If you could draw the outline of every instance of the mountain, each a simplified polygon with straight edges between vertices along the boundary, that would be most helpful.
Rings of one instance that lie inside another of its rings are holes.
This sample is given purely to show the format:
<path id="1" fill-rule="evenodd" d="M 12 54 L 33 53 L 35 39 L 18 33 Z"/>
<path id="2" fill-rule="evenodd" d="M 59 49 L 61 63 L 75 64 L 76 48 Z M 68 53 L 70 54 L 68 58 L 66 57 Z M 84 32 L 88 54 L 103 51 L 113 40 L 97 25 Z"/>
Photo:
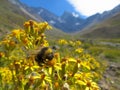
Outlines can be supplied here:
<path id="1" fill-rule="evenodd" d="M 14 29 L 23 28 L 23 23 L 26 21 L 31 19 L 32 20 L 33 20 L 40 22 L 44 20 L 37 14 L 35 13 L 28 13 L 30 12 L 26 10 L 30 9 L 28 10 L 32 9 L 31 8 L 27 6 L 20 2 L 18 1 L 20 0 L 0 0 L 0 36 L 4 35 L 10 31 L 10 30 Z M 64 33 L 60 30 L 57 30 L 59 29 L 53 27 L 54 30 L 46 32 L 48 36 L 50 36 L 52 39 L 55 35 L 51 34 L 54 33 L 54 34 L 56 33 L 60 33 L 56 35 L 58 35 L 56 38 L 59 37 L 61 37 L 66 34 Z"/>
<path id="2" fill-rule="evenodd" d="M 31 8 L 26 8 L 29 13 L 33 14 L 37 14 L 41 17 L 46 21 L 48 22 L 53 26 L 60 29 L 65 32 L 69 33 L 77 31 L 79 29 L 81 24 L 82 24 L 83 21 L 84 23 L 84 19 L 77 15 L 77 14 L 65 11 L 62 16 L 58 17 L 60 16 L 57 16 L 44 8 L 40 7 L 29 7 Z"/>
<path id="3" fill-rule="evenodd" d="M 79 30 L 77 31 L 86 30 L 84 29 L 89 28 L 95 25 L 108 19 L 114 16 L 120 12 L 120 5 L 117 6 L 111 10 L 107 11 L 104 11 L 102 14 L 98 13 L 95 14 L 87 18 L 81 25 Z"/>
<path id="4" fill-rule="evenodd" d="M 81 17 L 74 13 L 72 13 L 65 11 L 61 17 L 59 19 L 61 20 L 59 24 L 60 25 L 55 25 L 59 28 L 60 27 L 62 27 L 60 28 L 66 32 L 70 33 L 75 32 L 79 29 L 81 24 L 83 23 L 85 19 L 81 18 Z"/>
<path id="5" fill-rule="evenodd" d="M 62 31 L 69 33 L 80 32 L 80 36 L 84 31 L 85 33 L 84 35 L 88 33 L 94 31 L 93 29 L 99 30 L 98 27 L 102 28 L 101 25 L 108 25 L 107 22 L 109 23 L 110 21 L 108 20 L 113 20 L 112 17 L 117 17 L 117 16 L 120 12 L 120 5 L 119 5 L 111 10 L 109 11 L 105 11 L 104 13 L 100 14 L 98 13 L 89 17 L 85 19 L 82 18 L 82 17 L 75 13 L 73 13 L 66 11 L 61 16 L 57 16 L 51 12 L 41 7 L 29 7 L 26 5 L 22 3 L 18 0 L 0 0 L 0 24 L 0 33 L 5 33 L 11 29 L 18 27 L 16 28 L 21 28 L 23 24 L 26 20 L 32 19 L 38 21 L 46 21 L 53 26 L 55 30 L 54 32 L 63 34 L 63 32 L 61 32 Z M 103 29 L 109 28 L 105 26 L 105 28 Z M 60 33 L 58 30 L 61 30 Z M 102 24 L 103 23 L 105 24 Z"/>
<path id="6" fill-rule="evenodd" d="M 81 31 L 81 32 L 76 34 L 76 36 L 78 36 L 86 38 L 120 38 L 120 12 L 113 15 L 113 16 L 107 19 L 102 22 L 95 25 L 91 27 L 86 29 L 86 30 Z"/>
<path id="7" fill-rule="evenodd" d="M 20 4 L 21 3 L 17 0 L 0 0 L 0 35 L 3 34 L 4 34 L 8 32 L 10 32 L 8 31 L 14 28 L 18 28 L 22 27 L 24 22 L 27 20 L 31 19 L 35 20 L 36 19 L 33 15 L 28 12 L 23 8 L 22 7 Z M 41 20 L 40 17 L 39 20 Z"/>
<path id="8" fill-rule="evenodd" d="M 89 28 L 99 23 L 104 21 L 105 20 L 106 20 L 111 17 L 115 15 L 119 12 L 120 12 L 120 5 L 118 5 L 118 6 L 109 11 L 106 11 L 101 14 L 97 13 L 96 14 L 89 17 L 85 19 L 83 19 L 83 17 L 77 15 L 77 14 L 65 11 L 63 14 L 64 15 L 58 16 L 57 16 L 51 12 L 41 7 L 30 7 L 26 8 L 27 11 L 32 14 L 35 14 L 43 18 L 43 20 L 47 21 L 48 22 L 53 26 L 65 32 L 70 33 L 78 32 L 87 28 Z"/>

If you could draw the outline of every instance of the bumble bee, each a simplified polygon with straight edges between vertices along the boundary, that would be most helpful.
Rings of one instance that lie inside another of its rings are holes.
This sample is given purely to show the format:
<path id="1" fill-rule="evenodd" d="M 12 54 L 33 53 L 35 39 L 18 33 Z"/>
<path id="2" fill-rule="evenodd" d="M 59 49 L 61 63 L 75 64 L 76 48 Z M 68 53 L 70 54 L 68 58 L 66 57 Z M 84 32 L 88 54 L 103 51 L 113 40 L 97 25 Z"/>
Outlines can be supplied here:
<path id="1" fill-rule="evenodd" d="M 54 54 L 51 48 L 47 47 L 43 47 L 37 54 L 35 57 L 35 61 L 37 62 L 39 66 L 43 66 L 45 64 L 49 61 L 50 61 L 54 58 Z"/>

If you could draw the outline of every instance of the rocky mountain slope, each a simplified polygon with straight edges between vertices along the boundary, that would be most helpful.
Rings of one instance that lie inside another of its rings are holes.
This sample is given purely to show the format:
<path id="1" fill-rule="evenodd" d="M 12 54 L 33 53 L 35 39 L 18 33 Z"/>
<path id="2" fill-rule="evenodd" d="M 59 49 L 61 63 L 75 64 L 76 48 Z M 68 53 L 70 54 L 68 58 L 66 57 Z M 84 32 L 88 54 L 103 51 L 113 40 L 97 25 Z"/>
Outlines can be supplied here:
<path id="1" fill-rule="evenodd" d="M 14 28 L 20 28 L 23 24 L 23 22 L 27 21 L 25 20 L 34 19 L 35 20 L 34 16 L 32 15 L 23 8 L 20 6 L 18 0 L 17 2 L 14 0 L 0 0 L 0 33 L 4 34 L 5 33 Z"/>
<path id="2" fill-rule="evenodd" d="M 78 37 L 80 35 L 87 38 L 89 37 L 90 38 L 120 38 L 120 12 L 116 14 L 112 17 L 106 20 L 91 27 L 86 29 L 87 30 L 84 30 L 79 33 L 77 33 Z"/>
<path id="3" fill-rule="evenodd" d="M 120 5 L 117 6 L 113 9 L 109 11 L 105 11 L 104 13 L 100 14 L 98 13 L 89 17 L 85 19 L 84 19 L 77 15 L 77 14 L 65 11 L 62 16 L 59 17 L 45 9 L 40 7 L 36 8 L 32 7 L 28 7 L 28 6 L 22 3 L 18 0 L 1 0 L 0 3 L 0 16 L 1 14 L 0 21 L 0 32 L 4 33 L 8 31 L 7 29 L 12 29 L 15 27 L 21 27 L 24 21 L 29 20 L 27 19 L 32 19 L 38 21 L 46 21 L 54 27 L 56 28 L 55 31 L 58 27 L 59 30 L 69 33 L 77 32 L 77 33 L 78 36 L 82 34 L 82 36 L 89 37 L 115 37 L 119 37 L 119 22 L 120 16 L 119 18 L 120 12 Z M 81 30 L 83 31 L 79 33 L 78 32 L 81 31 Z M 108 34 L 107 36 L 105 35 Z"/>
<path id="4" fill-rule="evenodd" d="M 30 12 L 28 13 L 35 14 L 36 14 L 43 18 L 44 20 L 48 22 L 53 26 L 60 29 L 65 32 L 69 33 L 74 32 L 79 29 L 81 24 L 83 23 L 85 19 L 84 19 L 77 15 L 77 14 L 65 11 L 62 16 L 57 16 L 51 12 L 41 7 L 36 7 L 38 8 L 32 7 L 26 7 L 26 10 Z"/>
<path id="5" fill-rule="evenodd" d="M 44 20 L 41 18 L 41 17 L 34 13 L 30 14 L 32 13 L 28 13 L 30 12 L 26 10 L 26 7 L 28 7 L 20 2 L 18 1 L 20 0 L 0 0 L 0 36 L 1 36 L 7 33 L 11 30 L 14 29 L 23 28 L 23 23 L 26 21 L 31 19 L 32 20 L 33 20 L 40 22 Z M 62 32 L 62 31 L 55 28 L 53 28 L 54 30 L 46 33 L 51 37 L 54 36 L 52 37 L 56 36 L 52 34 L 52 33 L 56 34 L 55 33 L 59 36 L 57 37 L 63 37 L 61 36 L 65 34 Z M 57 34 L 58 33 L 60 34 Z"/>
<path id="6" fill-rule="evenodd" d="M 34 14 L 35 14 L 41 17 L 46 21 L 48 22 L 55 27 L 60 29 L 65 32 L 69 33 L 78 32 L 85 29 L 93 26 L 110 18 L 114 16 L 120 12 L 120 5 L 117 6 L 111 10 L 110 11 L 106 11 L 101 14 L 98 13 L 89 17 L 85 19 L 84 19 L 80 16 L 77 15 L 77 14 L 65 11 L 62 16 L 57 16 L 49 11 L 41 7 L 33 8 L 35 7 L 26 7 L 26 9 L 29 13 Z"/>
<path id="7" fill-rule="evenodd" d="M 103 76 L 99 82 L 99 86 L 101 87 L 101 90 L 120 90 L 120 84 L 119 86 L 120 82 L 120 64 L 119 66 L 120 63 L 117 63 L 109 62 Z"/>
<path id="8" fill-rule="evenodd" d="M 101 13 L 96 13 L 96 14 L 89 17 L 85 20 L 86 21 L 82 23 L 84 24 L 82 24 L 80 30 L 85 30 L 83 29 L 89 28 L 95 25 L 108 19 L 118 14 L 119 12 L 120 14 L 120 5 L 117 6 L 111 10 L 107 11 L 104 11 L 104 12 L 100 14 Z"/>

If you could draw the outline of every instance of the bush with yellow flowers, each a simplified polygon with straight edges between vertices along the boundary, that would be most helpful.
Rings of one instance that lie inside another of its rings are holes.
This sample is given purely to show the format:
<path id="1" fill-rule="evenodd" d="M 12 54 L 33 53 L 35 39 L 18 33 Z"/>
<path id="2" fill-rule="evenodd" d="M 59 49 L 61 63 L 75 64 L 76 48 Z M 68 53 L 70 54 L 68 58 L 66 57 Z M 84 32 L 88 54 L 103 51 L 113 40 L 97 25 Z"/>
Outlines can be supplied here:
<path id="1" fill-rule="evenodd" d="M 83 48 L 81 48 L 81 42 L 79 41 L 67 41 L 63 39 L 59 40 L 58 43 L 59 49 L 54 51 L 52 48 L 51 49 L 44 33 L 46 30 L 50 30 L 51 26 L 46 22 L 37 23 L 37 22 L 31 20 L 24 23 L 24 29 L 16 29 L 14 30 L 10 33 L 1 41 L 0 42 L 0 90 L 100 90 L 99 86 L 98 86 L 97 82 L 101 76 L 100 65 L 100 63 L 96 61 L 93 57 L 86 53 L 85 52 Z"/>

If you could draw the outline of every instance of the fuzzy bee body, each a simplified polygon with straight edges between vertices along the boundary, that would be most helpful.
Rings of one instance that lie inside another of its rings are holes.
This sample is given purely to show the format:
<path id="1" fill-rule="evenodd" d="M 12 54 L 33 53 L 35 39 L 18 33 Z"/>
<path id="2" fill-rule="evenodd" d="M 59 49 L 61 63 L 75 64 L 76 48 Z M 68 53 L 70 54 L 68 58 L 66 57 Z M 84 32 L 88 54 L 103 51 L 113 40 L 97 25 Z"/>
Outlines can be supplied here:
<path id="1" fill-rule="evenodd" d="M 38 64 L 39 65 L 41 66 L 45 64 L 49 61 L 51 61 L 54 57 L 54 53 L 53 53 L 51 48 L 47 47 L 45 47 L 41 49 L 35 57 L 35 60 Z"/>

